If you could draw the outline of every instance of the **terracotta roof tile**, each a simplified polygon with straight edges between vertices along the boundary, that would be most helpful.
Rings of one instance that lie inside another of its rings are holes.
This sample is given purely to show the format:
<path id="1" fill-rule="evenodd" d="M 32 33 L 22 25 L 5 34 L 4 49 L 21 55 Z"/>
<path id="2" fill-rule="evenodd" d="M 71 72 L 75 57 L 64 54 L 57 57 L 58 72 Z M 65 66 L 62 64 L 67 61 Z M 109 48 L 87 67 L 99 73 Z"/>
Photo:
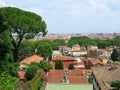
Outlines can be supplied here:
<path id="1" fill-rule="evenodd" d="M 87 84 L 88 83 L 87 78 L 87 76 L 76 76 L 78 77 L 74 76 L 67 76 L 67 78 L 69 81 L 69 83 L 80 84 Z"/>
<path id="2" fill-rule="evenodd" d="M 42 59 L 43 61 L 43 57 L 41 57 L 37 55 L 33 55 L 29 57 L 28 57 L 19 63 L 31 64 L 29 63 L 35 62 L 39 63 Z"/>
<path id="3" fill-rule="evenodd" d="M 18 74 L 19 78 L 22 80 L 26 79 L 25 78 L 25 74 L 27 73 L 23 71 L 19 71 Z"/>
<path id="4" fill-rule="evenodd" d="M 66 76 L 69 81 L 69 83 L 78 84 L 87 84 L 88 83 L 86 74 L 84 77 L 83 74 L 83 70 L 84 70 L 86 69 L 83 69 L 79 70 L 68 70 L 66 73 L 68 74 L 64 75 L 64 70 L 49 70 L 51 71 L 47 74 L 48 82 L 49 83 L 61 83 L 63 76 Z"/>
<path id="5" fill-rule="evenodd" d="M 101 89 L 102 90 L 109 90 L 107 86 L 106 87 L 105 83 L 108 83 L 115 80 L 120 80 L 120 66 L 118 65 L 113 65 L 111 69 L 111 67 L 110 65 L 105 65 L 107 66 L 97 67 L 92 67 L 92 70 L 95 77 Z M 116 67 L 117 67 L 117 68 L 116 69 Z M 113 71 L 112 69 L 113 68 Z M 114 70 L 114 68 L 115 68 L 115 69 Z"/>

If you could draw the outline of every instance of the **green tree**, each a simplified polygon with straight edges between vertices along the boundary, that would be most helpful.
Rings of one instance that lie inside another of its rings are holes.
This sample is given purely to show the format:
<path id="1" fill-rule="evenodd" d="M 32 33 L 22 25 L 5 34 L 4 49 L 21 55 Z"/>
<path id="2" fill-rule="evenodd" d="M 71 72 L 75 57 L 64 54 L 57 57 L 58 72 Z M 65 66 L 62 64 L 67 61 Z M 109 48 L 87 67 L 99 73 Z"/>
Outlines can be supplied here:
<path id="1" fill-rule="evenodd" d="M 90 84 L 93 84 L 93 77 L 94 79 L 93 75 L 89 75 L 89 76 L 88 80 Z"/>
<path id="2" fill-rule="evenodd" d="M 34 63 L 31 63 L 27 69 L 26 74 L 26 76 L 27 80 L 31 80 L 35 75 L 36 71 L 40 68 L 39 67 L 38 63 L 32 62 Z"/>
<path id="3" fill-rule="evenodd" d="M 23 37 L 26 39 L 33 39 L 35 35 L 36 34 L 32 32 L 27 34 Z"/>
<path id="4" fill-rule="evenodd" d="M 7 29 L 7 24 L 4 19 L 2 15 L 0 13 L 0 34 L 5 30 Z"/>
<path id="5" fill-rule="evenodd" d="M 67 67 L 71 70 L 72 70 L 76 69 L 74 68 L 74 64 L 69 64 L 69 67 Z"/>
<path id="6" fill-rule="evenodd" d="M 38 15 L 34 13 L 26 11 L 13 7 L 2 7 L 4 8 L 0 8 L 0 15 L 2 15 L 2 16 L 5 21 L 5 22 L 9 23 L 8 26 L 7 30 L 8 29 L 10 33 L 10 36 L 9 36 L 11 39 L 12 44 L 14 47 L 14 60 L 17 61 L 19 60 L 19 52 L 21 43 L 25 35 L 31 33 L 31 32 L 35 34 L 40 33 L 38 32 L 42 32 L 43 36 L 45 36 L 47 32 L 46 29 L 46 25 L 45 21 L 43 21 L 41 17 Z M 14 33 L 17 34 L 17 39 L 15 40 L 12 34 Z"/>
<path id="7" fill-rule="evenodd" d="M 37 54 L 44 57 L 45 58 L 53 56 L 52 55 L 52 49 L 50 45 L 46 42 L 42 43 L 38 42 L 35 44 L 37 50 L 36 54 Z"/>
<path id="8" fill-rule="evenodd" d="M 113 51 L 111 55 L 111 59 L 114 61 L 118 61 L 119 54 L 117 50 L 118 49 L 113 49 Z"/>
<path id="9" fill-rule="evenodd" d="M 116 36 L 113 40 L 113 45 L 116 46 L 120 46 L 120 36 Z"/>
<path id="10" fill-rule="evenodd" d="M 52 41 L 50 42 L 52 42 L 51 45 L 53 50 L 58 50 L 58 47 L 61 46 L 65 45 L 65 40 L 61 39 L 56 39 Z"/>
<path id="11" fill-rule="evenodd" d="M 63 62 L 60 60 L 56 60 L 55 65 L 55 69 L 63 69 Z"/>
<path id="12" fill-rule="evenodd" d="M 112 81 L 110 84 L 110 86 L 116 88 L 113 90 L 119 90 L 120 88 L 120 81 Z"/>
<path id="13" fill-rule="evenodd" d="M 17 83 L 19 79 L 15 77 L 12 77 L 7 71 L 3 71 L 0 75 L 0 90 L 15 90 L 19 88 L 17 84 Z"/>
<path id="14" fill-rule="evenodd" d="M 6 71 L 12 76 L 17 77 L 18 76 L 17 72 L 18 74 L 19 67 L 18 69 L 19 65 L 18 63 L 14 63 L 13 61 L 13 63 L 9 62 L 5 63 L 3 63 L 2 66 L 3 71 L 2 69 L 3 72 Z"/>
<path id="15" fill-rule="evenodd" d="M 46 72 L 48 72 L 51 68 L 52 70 L 52 65 L 48 62 L 44 60 L 41 60 L 39 64 L 39 67 L 45 71 Z"/>
<path id="16" fill-rule="evenodd" d="M 28 82 L 29 86 L 30 86 L 30 90 L 45 90 L 43 89 L 46 85 L 47 80 L 46 73 L 44 72 L 45 71 L 41 69 L 37 71 L 36 74 L 33 79 Z"/>
<path id="17" fill-rule="evenodd" d="M 20 48 L 22 48 L 20 50 L 19 57 L 19 61 L 20 61 L 26 58 L 27 57 L 31 56 L 31 55 L 35 54 L 35 42 L 34 41 L 24 40 L 23 39 L 23 43 L 22 41 Z"/>
<path id="18" fill-rule="evenodd" d="M 0 35 L 0 61 L 2 62 L 6 62 L 7 64 L 8 61 L 11 62 L 13 61 L 12 50 L 13 48 L 11 42 L 10 44 L 9 34 L 8 30 L 3 31 Z"/>
<path id="19" fill-rule="evenodd" d="M 96 41 L 88 37 L 84 36 L 79 36 L 81 37 L 72 37 L 68 42 L 68 46 L 72 47 L 74 44 L 80 44 L 78 45 L 87 47 L 89 45 L 95 45 L 96 47 L 97 43 L 98 42 L 94 42 Z"/>

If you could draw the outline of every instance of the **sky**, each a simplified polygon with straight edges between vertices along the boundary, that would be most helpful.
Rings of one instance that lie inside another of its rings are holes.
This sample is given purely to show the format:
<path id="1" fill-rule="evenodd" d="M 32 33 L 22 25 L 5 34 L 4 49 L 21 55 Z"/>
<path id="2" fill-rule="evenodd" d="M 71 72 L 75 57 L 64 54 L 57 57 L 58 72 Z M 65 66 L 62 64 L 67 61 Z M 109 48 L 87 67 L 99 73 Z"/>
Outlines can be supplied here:
<path id="1" fill-rule="evenodd" d="M 4 7 L 8 6 L 20 8 L 24 10 L 33 12 L 41 16 L 43 20 L 45 20 L 47 27 L 48 33 L 64 34 L 69 33 L 120 33 L 120 0 L 0 0 L 0 7 Z"/>

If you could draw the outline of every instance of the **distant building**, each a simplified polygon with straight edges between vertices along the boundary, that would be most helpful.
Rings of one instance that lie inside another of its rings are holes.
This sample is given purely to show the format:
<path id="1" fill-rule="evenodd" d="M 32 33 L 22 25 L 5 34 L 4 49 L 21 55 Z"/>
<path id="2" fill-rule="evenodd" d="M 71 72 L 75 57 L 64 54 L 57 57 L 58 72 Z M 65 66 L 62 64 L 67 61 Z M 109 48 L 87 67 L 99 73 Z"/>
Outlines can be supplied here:
<path id="1" fill-rule="evenodd" d="M 96 46 L 89 45 L 87 48 L 87 50 L 97 50 L 99 48 Z"/>
<path id="2" fill-rule="evenodd" d="M 58 57 L 62 56 L 62 53 L 60 51 L 56 50 L 54 50 L 52 56 L 53 57 Z"/>
<path id="3" fill-rule="evenodd" d="M 110 88 L 110 82 L 118 80 L 120 81 L 120 65 L 114 65 L 110 66 L 112 65 L 106 65 L 108 66 L 96 67 L 92 67 L 93 77 L 94 75 L 93 86 L 93 90 L 113 90 L 111 86 Z M 116 90 L 115 88 L 114 90 Z"/>
<path id="4" fill-rule="evenodd" d="M 80 51 L 81 49 L 79 45 L 77 44 L 72 46 L 72 51 Z"/>
<path id="5" fill-rule="evenodd" d="M 67 48 L 69 47 L 65 46 L 59 46 L 59 51 L 64 55 L 68 55 L 68 51 Z"/>
<path id="6" fill-rule="evenodd" d="M 71 55 L 76 56 L 77 57 L 82 56 L 87 54 L 87 51 L 71 51 Z"/>
<path id="7" fill-rule="evenodd" d="M 109 59 L 107 58 L 102 58 L 101 60 L 103 64 L 108 64 Z"/>

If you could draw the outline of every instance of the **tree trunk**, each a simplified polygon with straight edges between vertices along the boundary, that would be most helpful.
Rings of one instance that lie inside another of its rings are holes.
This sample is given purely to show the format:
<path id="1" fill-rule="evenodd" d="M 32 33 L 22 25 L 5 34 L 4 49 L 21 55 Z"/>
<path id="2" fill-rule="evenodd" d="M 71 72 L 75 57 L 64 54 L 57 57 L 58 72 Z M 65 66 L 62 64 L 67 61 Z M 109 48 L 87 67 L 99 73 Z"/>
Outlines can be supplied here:
<path id="1" fill-rule="evenodd" d="M 16 48 L 14 51 L 14 60 L 15 62 L 19 62 L 19 49 Z"/>
<path id="2" fill-rule="evenodd" d="M 19 40 L 17 44 L 12 36 L 11 39 L 12 37 L 12 43 L 14 47 L 14 53 L 13 51 L 14 55 L 14 60 L 15 62 L 19 62 L 19 55 L 20 45 L 23 38 L 24 37 L 19 38 Z"/>

